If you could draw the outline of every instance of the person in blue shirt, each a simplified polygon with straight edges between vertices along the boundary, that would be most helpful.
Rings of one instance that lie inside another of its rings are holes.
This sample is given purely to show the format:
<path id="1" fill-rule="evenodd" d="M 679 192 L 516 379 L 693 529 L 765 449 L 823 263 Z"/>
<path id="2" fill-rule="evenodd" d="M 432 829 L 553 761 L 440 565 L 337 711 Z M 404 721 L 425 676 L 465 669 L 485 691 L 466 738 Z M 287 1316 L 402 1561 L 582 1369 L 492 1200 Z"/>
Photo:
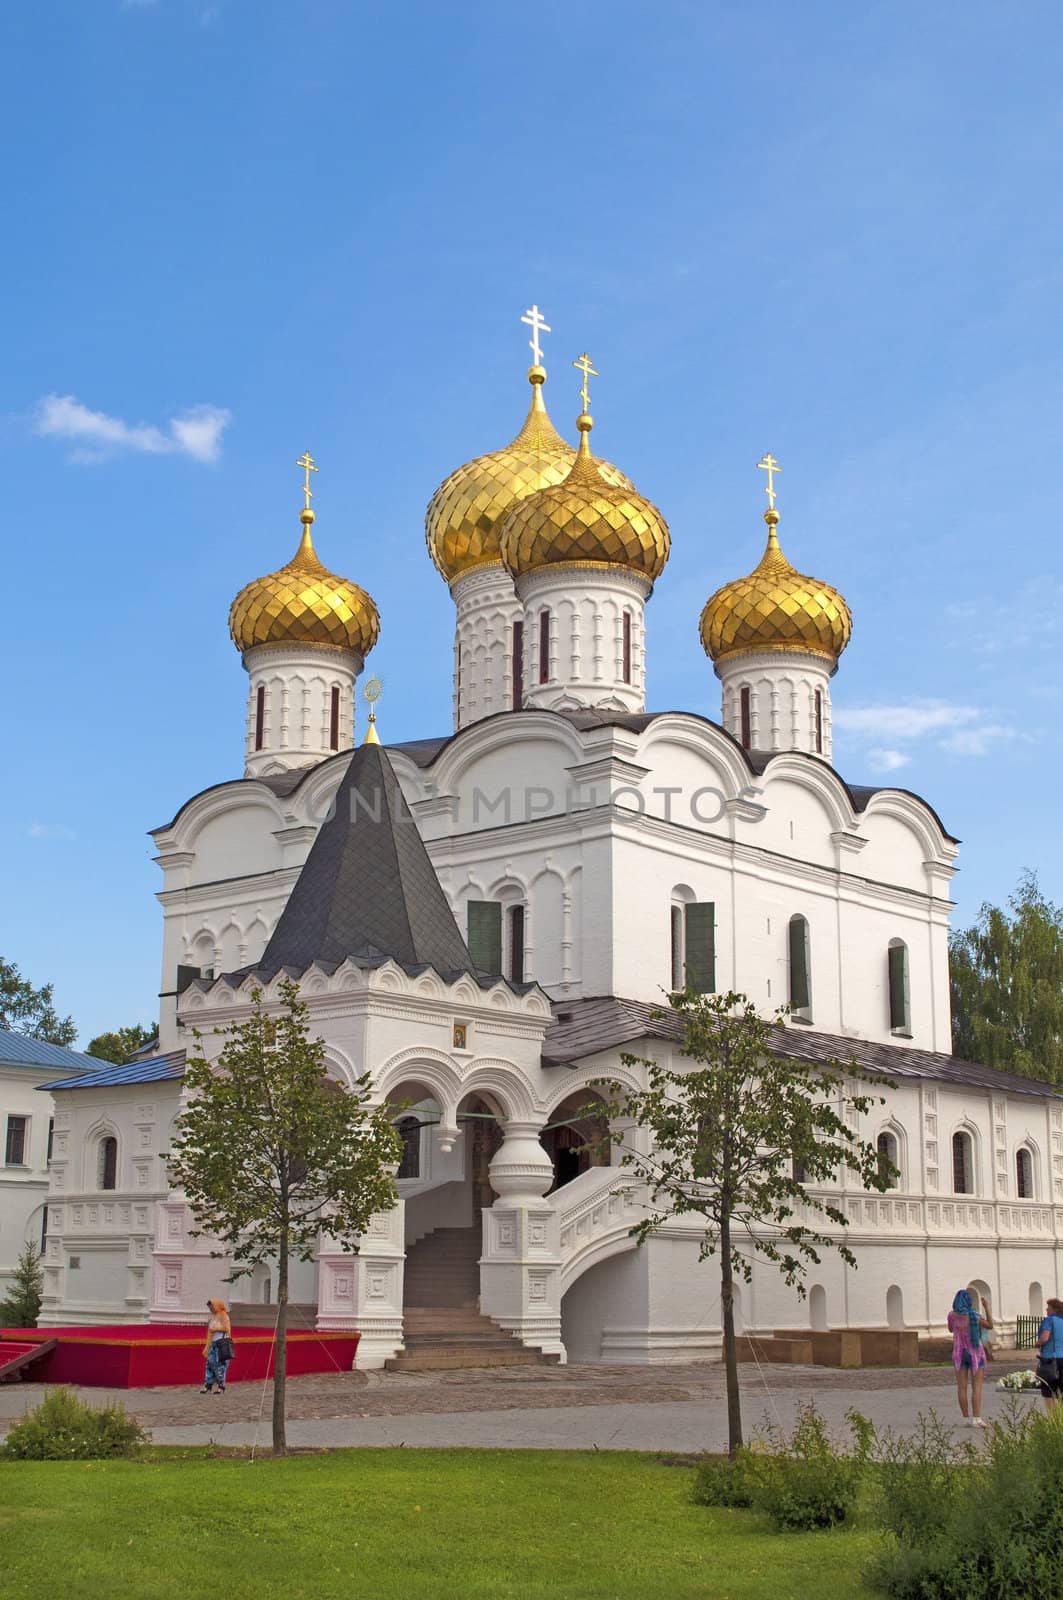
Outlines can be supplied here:
<path id="1" fill-rule="evenodd" d="M 1039 1355 L 1042 1360 L 1055 1360 L 1057 1364 L 1057 1376 L 1055 1381 L 1041 1377 L 1041 1391 L 1047 1411 L 1051 1412 L 1063 1397 L 1063 1301 L 1051 1297 L 1046 1303 L 1046 1315 L 1039 1326 L 1038 1335 Z"/>

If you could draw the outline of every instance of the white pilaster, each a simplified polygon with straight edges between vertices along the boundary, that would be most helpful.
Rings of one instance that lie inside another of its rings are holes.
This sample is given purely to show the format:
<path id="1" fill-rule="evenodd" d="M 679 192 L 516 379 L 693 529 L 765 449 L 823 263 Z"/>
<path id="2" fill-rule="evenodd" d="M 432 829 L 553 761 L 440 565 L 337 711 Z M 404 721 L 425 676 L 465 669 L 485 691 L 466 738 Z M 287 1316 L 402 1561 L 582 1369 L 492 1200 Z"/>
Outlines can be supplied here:
<path id="1" fill-rule="evenodd" d="M 453 704 L 455 731 L 499 711 L 512 709 L 513 624 L 521 620 L 524 612 L 509 574 L 498 562 L 472 570 L 458 577 L 450 587 L 457 611 L 455 631 Z"/>
<path id="2" fill-rule="evenodd" d="M 621 566 L 597 567 L 563 564 L 523 574 L 517 579 L 517 592 L 523 605 L 524 705 L 548 709 L 597 708 L 641 713 L 645 706 L 644 605 L 653 585 L 648 580 Z M 547 651 L 541 652 L 544 611 L 547 615 Z M 625 625 L 630 631 L 630 647 L 625 651 Z"/>
<path id="3" fill-rule="evenodd" d="M 722 685 L 722 718 L 725 728 L 741 743 L 743 739 L 742 690 L 749 690 L 749 748 L 764 752 L 799 750 L 830 760 L 832 749 L 830 679 L 833 669 L 830 661 L 804 652 L 764 651 L 727 658 L 714 664 Z"/>
<path id="4" fill-rule="evenodd" d="M 355 683 L 364 663 L 358 652 L 326 649 L 306 645 L 292 648 L 265 646 L 246 651 L 242 658 L 249 677 L 246 737 L 245 777 L 312 765 L 340 750 L 352 749 L 354 736 Z M 333 741 L 333 693 L 338 690 L 338 713 Z M 260 689 L 262 713 L 259 717 Z"/>

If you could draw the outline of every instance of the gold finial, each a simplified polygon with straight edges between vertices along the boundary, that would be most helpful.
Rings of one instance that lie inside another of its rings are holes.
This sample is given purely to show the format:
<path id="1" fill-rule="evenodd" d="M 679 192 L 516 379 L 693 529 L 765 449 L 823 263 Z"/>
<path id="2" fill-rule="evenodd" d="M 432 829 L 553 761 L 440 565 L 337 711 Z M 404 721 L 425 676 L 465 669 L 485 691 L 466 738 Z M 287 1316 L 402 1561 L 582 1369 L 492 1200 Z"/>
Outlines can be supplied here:
<path id="1" fill-rule="evenodd" d="M 593 367 L 589 356 L 585 351 L 579 359 L 572 363 L 573 367 L 581 371 L 583 375 L 583 380 L 580 392 L 584 414 L 588 414 L 590 402 L 588 387 L 588 377 L 593 376 L 599 376 L 598 372 Z"/>
<path id="2" fill-rule="evenodd" d="M 539 368 L 542 364 L 542 351 L 539 339 L 540 332 L 552 332 L 551 327 L 547 324 L 537 305 L 533 304 L 521 317 L 521 321 L 532 329 L 532 337 L 529 344 L 533 354 L 533 366 Z"/>
<path id="3" fill-rule="evenodd" d="M 363 743 L 380 745 L 380 741 L 376 728 L 375 704 L 382 692 L 382 684 L 379 678 L 374 676 L 366 684 L 363 690 L 363 698 L 370 707 L 367 732 Z"/>
<path id="4" fill-rule="evenodd" d="M 773 483 L 774 474 L 782 471 L 776 460 L 769 452 L 757 463 L 757 467 L 766 471 L 768 475 L 766 490 L 769 502 L 769 509 L 773 511 L 775 506 L 775 493 Z"/>
<path id="5" fill-rule="evenodd" d="M 309 451 L 304 451 L 303 456 L 297 461 L 296 465 L 304 469 L 304 482 L 303 491 L 305 498 L 305 510 L 309 510 L 312 497 L 312 492 L 310 488 L 310 472 L 318 472 L 319 468 L 314 463 Z"/>

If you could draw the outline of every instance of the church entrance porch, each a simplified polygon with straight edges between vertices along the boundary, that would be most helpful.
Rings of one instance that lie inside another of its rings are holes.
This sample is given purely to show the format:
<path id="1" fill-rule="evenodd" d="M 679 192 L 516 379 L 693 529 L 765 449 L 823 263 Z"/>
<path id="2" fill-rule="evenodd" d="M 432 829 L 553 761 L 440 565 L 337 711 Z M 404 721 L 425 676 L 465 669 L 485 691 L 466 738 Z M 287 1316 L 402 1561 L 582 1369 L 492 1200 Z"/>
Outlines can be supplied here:
<path id="1" fill-rule="evenodd" d="M 504 1133 L 494 1109 L 481 1097 L 469 1097 L 458 1109 L 456 1120 L 462 1159 L 461 1180 L 464 1196 L 438 1196 L 436 1205 L 445 1200 L 449 1203 L 433 1215 L 449 1215 L 466 1200 L 469 1221 L 461 1226 L 431 1226 L 407 1244 L 403 1308 L 404 1352 L 386 1361 L 387 1370 L 422 1370 L 484 1366 L 537 1364 L 542 1358 L 538 1351 L 524 1348 L 514 1335 L 480 1312 L 480 1291 L 483 1215 L 496 1199 L 491 1177 L 491 1164 L 504 1144 Z M 431 1204 L 434 1190 L 428 1189 L 421 1204 Z M 416 1212 L 410 1223 L 416 1228 Z"/>

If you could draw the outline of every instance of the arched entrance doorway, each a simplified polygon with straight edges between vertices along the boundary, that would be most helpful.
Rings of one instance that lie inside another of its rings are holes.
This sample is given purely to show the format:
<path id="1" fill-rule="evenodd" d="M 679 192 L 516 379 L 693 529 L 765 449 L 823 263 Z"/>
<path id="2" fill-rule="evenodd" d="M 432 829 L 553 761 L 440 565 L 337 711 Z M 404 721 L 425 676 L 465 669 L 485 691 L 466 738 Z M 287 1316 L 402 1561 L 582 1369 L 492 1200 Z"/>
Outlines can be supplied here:
<path id="1" fill-rule="evenodd" d="M 553 1165 L 554 1180 L 549 1192 L 553 1193 L 593 1166 L 606 1166 L 610 1164 L 610 1148 L 604 1141 L 607 1125 L 605 1118 L 586 1114 L 589 1106 L 602 1104 L 601 1098 L 592 1091 L 579 1091 L 568 1097 L 554 1110 L 540 1140 Z"/>

